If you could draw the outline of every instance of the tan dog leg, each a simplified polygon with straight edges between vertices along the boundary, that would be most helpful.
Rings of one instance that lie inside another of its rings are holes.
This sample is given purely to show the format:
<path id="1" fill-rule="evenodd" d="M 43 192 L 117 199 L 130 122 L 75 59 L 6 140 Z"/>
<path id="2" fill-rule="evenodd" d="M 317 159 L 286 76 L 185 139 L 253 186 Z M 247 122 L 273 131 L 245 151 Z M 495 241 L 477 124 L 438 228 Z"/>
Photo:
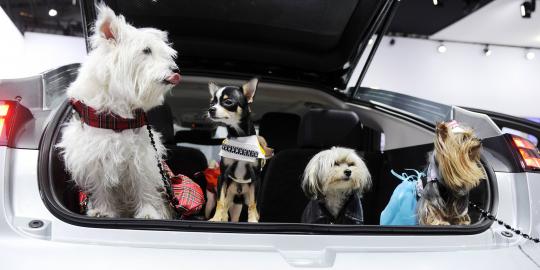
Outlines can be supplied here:
<path id="1" fill-rule="evenodd" d="M 226 196 L 227 192 L 224 187 L 223 189 L 222 187 L 221 192 L 216 206 L 216 210 L 213 218 L 208 221 L 215 222 L 227 222 L 228 220 L 229 215 L 228 214 L 228 210 L 230 206 L 230 202 L 228 201 L 232 201 L 231 196 Z"/>
<path id="2" fill-rule="evenodd" d="M 249 191 L 246 195 L 246 203 L 248 206 L 248 222 L 257 223 L 259 220 L 259 214 L 257 210 L 257 206 L 255 198 L 255 194 L 254 185 L 250 185 Z"/>

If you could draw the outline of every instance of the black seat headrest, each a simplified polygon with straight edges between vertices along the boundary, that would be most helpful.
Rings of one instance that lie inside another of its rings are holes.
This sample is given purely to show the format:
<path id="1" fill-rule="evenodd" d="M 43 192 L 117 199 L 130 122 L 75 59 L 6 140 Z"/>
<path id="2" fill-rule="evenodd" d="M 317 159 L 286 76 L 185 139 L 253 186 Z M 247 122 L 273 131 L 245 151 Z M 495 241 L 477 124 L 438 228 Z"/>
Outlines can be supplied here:
<path id="1" fill-rule="evenodd" d="M 147 112 L 147 116 L 149 124 L 157 131 L 160 132 L 162 136 L 162 140 L 164 144 L 175 144 L 175 140 L 173 122 L 174 122 L 171 107 L 166 103 L 163 104 L 152 109 Z"/>
<path id="2" fill-rule="evenodd" d="M 298 145 L 302 148 L 328 148 L 334 146 L 338 146 L 347 147 L 359 150 L 362 140 L 362 126 L 357 114 L 351 111 L 328 109 L 313 109 L 304 115 L 301 122 L 298 137 Z"/>
<path id="3" fill-rule="evenodd" d="M 300 116 L 296 114 L 277 112 L 264 113 L 260 121 L 259 128 L 259 135 L 265 138 L 269 147 L 273 148 L 276 153 L 285 149 L 297 148 L 297 139 L 300 122 Z"/>

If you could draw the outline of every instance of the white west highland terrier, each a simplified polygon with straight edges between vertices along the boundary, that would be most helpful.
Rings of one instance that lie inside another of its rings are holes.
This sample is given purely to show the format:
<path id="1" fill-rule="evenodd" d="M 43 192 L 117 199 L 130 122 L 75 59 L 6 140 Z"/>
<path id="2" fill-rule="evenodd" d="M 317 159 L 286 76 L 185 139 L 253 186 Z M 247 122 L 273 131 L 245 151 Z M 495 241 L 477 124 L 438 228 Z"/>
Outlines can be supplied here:
<path id="1" fill-rule="evenodd" d="M 91 41 L 92 50 L 87 59 L 80 69 L 78 77 L 67 90 L 67 95 L 74 108 L 73 118 L 63 129 L 62 139 L 58 145 L 62 150 L 66 166 L 77 186 L 89 195 L 87 215 L 98 217 L 129 217 L 158 219 L 171 218 L 173 211 L 165 199 L 162 179 L 157 164 L 156 154 L 161 158 L 166 152 L 158 133 L 154 131 L 157 154 L 152 145 L 146 125 L 145 111 L 163 103 L 165 93 L 181 80 L 174 60 L 177 52 L 169 46 L 166 32 L 151 28 L 136 28 L 126 22 L 123 16 L 118 16 L 108 7 L 102 4 L 98 7 L 98 16 Z"/>

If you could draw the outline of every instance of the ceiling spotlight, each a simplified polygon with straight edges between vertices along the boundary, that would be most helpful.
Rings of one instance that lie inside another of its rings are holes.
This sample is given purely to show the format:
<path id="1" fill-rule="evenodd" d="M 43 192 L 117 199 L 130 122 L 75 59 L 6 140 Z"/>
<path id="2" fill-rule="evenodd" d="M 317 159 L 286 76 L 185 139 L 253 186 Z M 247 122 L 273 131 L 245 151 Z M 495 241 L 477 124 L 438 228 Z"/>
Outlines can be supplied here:
<path id="1" fill-rule="evenodd" d="M 49 16 L 54 17 L 58 14 L 57 10 L 54 9 L 50 9 L 48 12 Z"/>
<path id="2" fill-rule="evenodd" d="M 434 6 L 438 6 L 439 7 L 443 5 L 443 0 L 432 0 Z"/>
<path id="3" fill-rule="evenodd" d="M 445 43 L 441 43 L 437 48 L 437 51 L 440 53 L 445 53 L 447 51 L 447 47 L 443 44 Z"/>
<path id="4" fill-rule="evenodd" d="M 492 53 L 491 48 L 490 50 L 489 45 L 486 45 L 483 50 L 484 55 L 489 57 Z"/>
<path id="5" fill-rule="evenodd" d="M 535 11 L 536 1 L 537 0 L 530 0 L 532 1 L 527 1 L 523 2 L 520 6 L 520 10 L 522 18 L 531 18 L 531 13 Z"/>
<path id="6" fill-rule="evenodd" d="M 525 55 L 526 59 L 529 60 L 533 60 L 535 57 L 535 53 L 532 51 L 528 50 Z"/>

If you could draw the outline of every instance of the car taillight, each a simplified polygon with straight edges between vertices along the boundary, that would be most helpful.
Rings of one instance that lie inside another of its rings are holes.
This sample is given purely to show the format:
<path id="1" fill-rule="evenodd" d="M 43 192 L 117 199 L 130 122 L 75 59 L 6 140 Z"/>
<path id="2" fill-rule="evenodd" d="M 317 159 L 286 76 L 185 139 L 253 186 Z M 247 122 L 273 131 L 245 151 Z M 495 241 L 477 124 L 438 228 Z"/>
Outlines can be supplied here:
<path id="1" fill-rule="evenodd" d="M 519 154 L 521 164 L 524 170 L 529 171 L 535 171 L 540 170 L 540 153 L 538 149 L 535 145 L 525 138 L 514 135 L 512 135 L 512 140 Z"/>
<path id="2" fill-rule="evenodd" d="M 0 101 L 0 146 L 13 146 L 13 140 L 16 134 L 25 123 L 29 120 L 33 118 L 31 112 L 17 101 L 3 100 L 5 101 Z"/>
<path id="3" fill-rule="evenodd" d="M 8 104 L 4 104 L 0 105 L 0 135 L 2 135 L 3 128 L 5 123 L 5 119 L 9 110 L 10 105 Z"/>

